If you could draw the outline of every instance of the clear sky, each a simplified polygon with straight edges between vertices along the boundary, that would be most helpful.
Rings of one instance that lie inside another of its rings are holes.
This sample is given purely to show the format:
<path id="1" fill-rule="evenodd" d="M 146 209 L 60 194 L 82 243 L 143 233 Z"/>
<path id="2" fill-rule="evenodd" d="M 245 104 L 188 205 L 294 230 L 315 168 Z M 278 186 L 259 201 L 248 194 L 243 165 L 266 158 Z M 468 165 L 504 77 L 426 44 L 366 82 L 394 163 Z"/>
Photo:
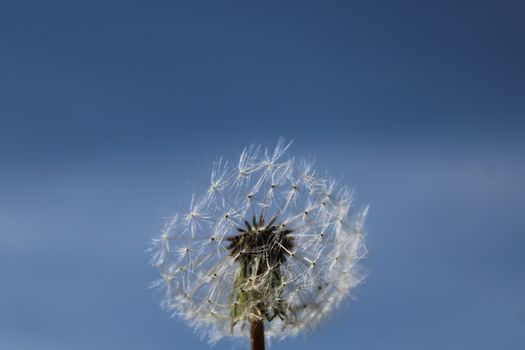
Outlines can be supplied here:
<path id="1" fill-rule="evenodd" d="M 318 159 L 318 168 L 356 188 L 358 205 L 369 204 L 367 282 L 358 288 L 350 301 L 317 329 L 302 337 L 272 344 L 270 349 L 525 349 L 525 75 L 525 5 L 519 1 L 18 1 L 0 3 L 0 298 L 0 349 L 34 350 L 137 349 L 205 349 L 209 347 L 185 325 L 159 309 L 160 296 L 146 288 L 158 276 L 145 250 L 168 214 L 187 209 L 191 193 L 205 187 L 212 161 L 219 155 L 232 160 L 251 142 L 272 146 L 280 136 L 295 140 L 290 153 L 298 157 L 311 155 Z M 243 348 L 227 341 L 216 344 L 215 349 Z"/>

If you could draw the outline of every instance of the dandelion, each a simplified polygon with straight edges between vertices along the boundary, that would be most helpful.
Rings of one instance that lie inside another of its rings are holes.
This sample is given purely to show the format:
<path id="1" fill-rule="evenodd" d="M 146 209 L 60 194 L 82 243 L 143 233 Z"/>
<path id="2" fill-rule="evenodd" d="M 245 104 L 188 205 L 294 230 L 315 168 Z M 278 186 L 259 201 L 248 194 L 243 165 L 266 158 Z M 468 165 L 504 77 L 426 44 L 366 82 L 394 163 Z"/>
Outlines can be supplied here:
<path id="1" fill-rule="evenodd" d="M 185 320 L 213 343 L 224 337 L 250 337 L 253 349 L 264 349 L 264 339 L 292 336 L 315 326 L 335 308 L 363 278 L 358 263 L 366 254 L 364 242 L 364 222 L 367 210 L 354 211 L 352 192 L 332 179 L 317 175 L 310 161 L 297 161 L 293 158 L 283 159 L 290 144 L 280 139 L 273 151 L 263 150 L 259 147 L 250 146 L 241 153 L 239 163 L 232 166 L 220 159 L 213 165 L 210 183 L 201 196 L 193 196 L 188 210 L 170 218 L 159 236 L 153 240 L 153 265 L 159 268 L 161 278 L 152 285 L 159 288 L 165 293 L 161 306 Z"/>

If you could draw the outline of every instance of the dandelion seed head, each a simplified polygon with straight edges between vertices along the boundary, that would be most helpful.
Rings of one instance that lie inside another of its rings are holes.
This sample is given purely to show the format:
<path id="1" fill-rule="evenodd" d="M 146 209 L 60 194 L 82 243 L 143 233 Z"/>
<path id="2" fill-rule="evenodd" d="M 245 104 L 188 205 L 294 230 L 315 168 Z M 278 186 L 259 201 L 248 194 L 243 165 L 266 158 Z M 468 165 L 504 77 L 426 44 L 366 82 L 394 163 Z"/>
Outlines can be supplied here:
<path id="1" fill-rule="evenodd" d="M 247 337 L 249 324 L 252 320 L 264 320 L 267 338 L 283 338 L 314 327 L 342 302 L 352 289 L 362 281 L 362 273 L 358 262 L 366 256 L 364 240 L 364 221 L 368 210 L 356 211 L 353 204 L 353 192 L 327 177 L 318 176 L 311 161 L 284 157 L 290 145 L 281 138 L 273 150 L 261 150 L 261 146 L 251 146 L 244 149 L 237 164 L 232 166 L 221 158 L 213 164 L 209 183 L 201 196 L 193 196 L 188 210 L 169 219 L 158 238 L 153 239 L 152 264 L 160 269 L 161 278 L 151 285 L 163 291 L 162 307 L 182 318 L 213 342 L 225 337 Z"/>

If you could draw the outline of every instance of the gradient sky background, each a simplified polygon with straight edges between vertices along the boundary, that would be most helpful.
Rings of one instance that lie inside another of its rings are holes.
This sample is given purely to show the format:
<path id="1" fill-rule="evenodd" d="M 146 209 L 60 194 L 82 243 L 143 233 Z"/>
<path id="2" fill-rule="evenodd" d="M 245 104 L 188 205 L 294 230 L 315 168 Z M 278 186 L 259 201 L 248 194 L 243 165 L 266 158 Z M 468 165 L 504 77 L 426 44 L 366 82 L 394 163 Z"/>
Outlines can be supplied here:
<path id="1" fill-rule="evenodd" d="M 367 281 L 355 291 L 355 299 L 307 336 L 271 344 L 270 349 L 525 349 L 525 8 L 522 1 L 384 1 L 5 1 L 0 4 L 0 294 L 0 349 L 34 350 L 135 349 L 209 349 L 185 324 L 159 309 L 160 296 L 146 288 L 158 276 L 145 250 L 168 214 L 187 209 L 191 193 L 205 187 L 212 161 L 220 155 L 232 160 L 251 142 L 272 146 L 280 136 L 295 140 L 291 153 L 296 156 L 316 156 L 318 167 L 356 188 L 358 205 L 369 204 Z M 214 349 L 245 348 L 223 340 Z"/>

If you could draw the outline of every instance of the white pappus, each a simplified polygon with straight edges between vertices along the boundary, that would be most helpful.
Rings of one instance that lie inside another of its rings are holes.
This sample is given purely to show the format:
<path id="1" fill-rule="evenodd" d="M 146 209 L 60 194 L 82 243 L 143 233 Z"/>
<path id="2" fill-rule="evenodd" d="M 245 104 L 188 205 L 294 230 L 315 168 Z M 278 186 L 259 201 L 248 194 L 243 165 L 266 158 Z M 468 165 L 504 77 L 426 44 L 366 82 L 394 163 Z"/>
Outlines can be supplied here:
<path id="1" fill-rule="evenodd" d="M 163 230 L 153 241 L 152 264 L 160 270 L 161 278 L 152 285 L 163 290 L 162 306 L 182 318 L 213 342 L 225 337 L 247 337 L 250 323 L 256 321 L 264 323 L 267 338 L 282 338 L 315 326 L 336 307 L 363 278 L 359 262 L 366 255 L 364 221 L 368 210 L 354 210 L 352 191 L 331 179 L 317 175 L 310 161 L 299 161 L 284 156 L 290 145 L 281 138 L 274 149 L 270 151 L 254 146 L 244 149 L 237 164 L 232 166 L 221 158 L 214 163 L 208 188 L 199 196 L 194 195 L 188 210 L 177 214 L 167 221 Z"/>

